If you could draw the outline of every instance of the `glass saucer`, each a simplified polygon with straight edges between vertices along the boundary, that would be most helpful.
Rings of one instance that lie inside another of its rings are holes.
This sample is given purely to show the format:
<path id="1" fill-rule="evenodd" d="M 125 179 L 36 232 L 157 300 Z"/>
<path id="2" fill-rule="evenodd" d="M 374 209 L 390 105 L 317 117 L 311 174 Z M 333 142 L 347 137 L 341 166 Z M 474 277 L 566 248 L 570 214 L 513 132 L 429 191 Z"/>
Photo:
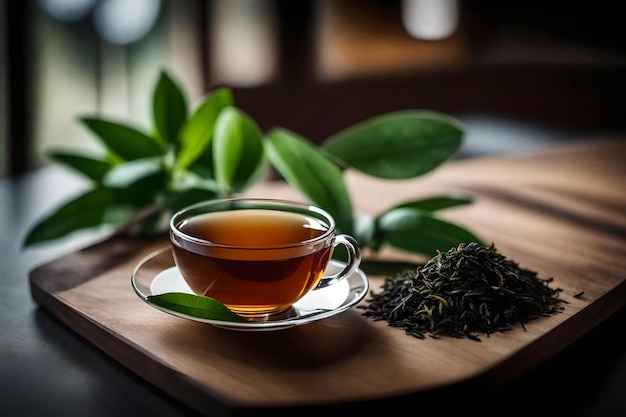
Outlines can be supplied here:
<path id="1" fill-rule="evenodd" d="M 268 331 L 285 329 L 327 318 L 348 310 L 360 302 L 367 294 L 369 290 L 369 282 L 365 274 L 359 268 L 345 279 L 335 284 L 324 288 L 311 291 L 304 297 L 292 306 L 290 310 L 253 321 L 239 322 L 199 318 L 165 308 L 149 301 L 149 296 L 172 292 L 193 293 L 184 280 L 175 264 L 170 246 L 157 250 L 140 261 L 132 273 L 131 282 L 133 289 L 138 296 L 152 307 L 178 317 L 209 324 L 214 326 L 233 330 L 250 331 Z M 325 273 L 332 274 L 340 271 L 345 264 L 332 259 Z"/>

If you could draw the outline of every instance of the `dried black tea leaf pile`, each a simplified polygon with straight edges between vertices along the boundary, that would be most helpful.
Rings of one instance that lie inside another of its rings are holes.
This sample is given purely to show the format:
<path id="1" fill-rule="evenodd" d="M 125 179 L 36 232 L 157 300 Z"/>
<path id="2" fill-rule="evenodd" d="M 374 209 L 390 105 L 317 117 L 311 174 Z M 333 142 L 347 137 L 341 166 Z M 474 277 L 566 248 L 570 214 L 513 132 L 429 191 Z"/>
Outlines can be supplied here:
<path id="1" fill-rule="evenodd" d="M 378 320 L 386 320 L 390 326 L 403 329 L 410 335 L 420 338 L 446 335 L 454 337 L 466 337 L 480 342 L 479 335 L 510 330 L 514 324 L 519 324 L 525 329 L 524 324 L 537 318 L 548 316 L 563 310 L 565 301 L 558 298 L 561 289 L 553 289 L 548 286 L 553 280 L 537 278 L 537 273 L 520 267 L 517 263 L 498 253 L 494 246 L 482 246 L 473 242 L 468 244 L 462 244 L 446 252 L 440 252 L 425 264 L 414 270 L 408 270 L 393 277 L 387 277 L 379 294 L 372 292 L 367 304 L 361 307 L 366 310 L 362 315 Z"/>

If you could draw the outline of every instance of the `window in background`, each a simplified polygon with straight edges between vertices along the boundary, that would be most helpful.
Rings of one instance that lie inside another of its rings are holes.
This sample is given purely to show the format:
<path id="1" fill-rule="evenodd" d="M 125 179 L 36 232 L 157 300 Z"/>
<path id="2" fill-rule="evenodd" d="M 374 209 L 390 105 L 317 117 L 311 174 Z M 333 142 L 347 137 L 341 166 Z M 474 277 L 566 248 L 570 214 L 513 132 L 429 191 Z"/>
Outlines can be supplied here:
<path id="1" fill-rule="evenodd" d="M 8 114 L 7 101 L 8 93 L 7 89 L 8 85 L 7 80 L 8 76 L 7 71 L 7 48 L 6 41 L 7 37 L 6 16 L 6 6 L 4 1 L 0 1 L 0 6 L 0 178 L 7 176 L 9 171 L 9 164 L 8 119 Z"/>
<path id="2" fill-rule="evenodd" d="M 326 81 L 338 81 L 353 78 L 380 77 L 458 68 L 468 63 L 468 52 L 467 38 L 458 24 L 458 9 L 455 3 L 448 0 L 406 0 L 402 2 L 371 2 L 321 0 L 317 5 L 316 39 L 317 51 L 317 70 L 319 79 Z M 422 19 L 429 14 L 428 25 L 424 25 Z"/>
<path id="3" fill-rule="evenodd" d="M 166 21 L 162 18 L 162 3 L 157 0 L 102 0 L 98 1 L 74 0 L 86 7 L 70 21 L 58 17 L 58 13 L 51 12 L 53 4 L 66 4 L 69 0 L 46 0 L 33 14 L 33 79 L 35 88 L 33 133 L 35 154 L 32 164 L 37 167 L 47 162 L 45 154 L 50 148 L 70 148 L 74 150 L 99 151 L 101 146 L 79 122 L 78 117 L 97 114 L 122 121 L 130 121 L 137 127 L 147 129 L 150 121 L 150 93 L 160 67 L 167 64 L 166 51 Z"/>
<path id="4" fill-rule="evenodd" d="M 221 84 L 246 87 L 264 84 L 273 80 L 276 74 L 277 66 L 276 14 L 273 2 L 249 0 L 217 0 L 212 3 L 211 19 L 209 25 L 211 29 L 209 42 L 212 55 L 209 79 L 211 84 Z"/>

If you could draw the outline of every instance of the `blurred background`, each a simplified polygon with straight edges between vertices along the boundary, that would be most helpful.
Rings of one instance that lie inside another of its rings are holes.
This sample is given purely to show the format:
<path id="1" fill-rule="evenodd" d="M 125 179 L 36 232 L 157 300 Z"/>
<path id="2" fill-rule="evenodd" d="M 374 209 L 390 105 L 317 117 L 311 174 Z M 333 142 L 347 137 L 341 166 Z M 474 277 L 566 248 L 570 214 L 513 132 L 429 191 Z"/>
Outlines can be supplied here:
<path id="1" fill-rule="evenodd" d="M 77 120 L 79 116 L 100 115 L 148 130 L 151 122 L 151 93 L 160 71 L 166 68 L 187 92 L 190 104 L 195 106 L 204 94 L 219 86 L 232 87 L 236 105 L 253 117 L 265 131 L 282 125 L 317 143 L 339 130 L 379 113 L 407 109 L 432 109 L 453 115 L 466 123 L 467 135 L 458 158 L 531 149 L 547 143 L 593 138 L 626 131 L 626 38 L 618 3 L 601 0 L 576 2 L 451 0 L 0 0 L 0 177 L 23 173 L 48 164 L 46 153 L 52 149 L 66 148 L 90 150 L 100 145 Z"/>

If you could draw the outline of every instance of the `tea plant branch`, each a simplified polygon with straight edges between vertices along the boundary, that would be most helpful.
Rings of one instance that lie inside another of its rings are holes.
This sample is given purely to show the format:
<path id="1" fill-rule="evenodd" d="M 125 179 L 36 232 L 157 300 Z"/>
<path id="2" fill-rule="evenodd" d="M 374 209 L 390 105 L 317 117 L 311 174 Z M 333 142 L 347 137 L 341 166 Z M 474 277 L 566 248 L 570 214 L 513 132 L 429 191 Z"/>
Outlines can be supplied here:
<path id="1" fill-rule="evenodd" d="M 473 203 L 471 197 L 447 194 L 406 201 L 373 216 L 356 212 L 348 189 L 343 179 L 344 170 L 350 169 L 390 181 L 417 177 L 433 170 L 452 157 L 461 145 L 464 132 L 460 122 L 447 115 L 428 110 L 407 110 L 379 115 L 338 132 L 317 145 L 300 135 L 277 126 L 264 134 L 253 118 L 235 106 L 232 90 L 221 87 L 208 93 L 195 108 L 190 110 L 185 93 L 169 74 L 162 70 L 152 93 L 152 127 L 145 129 L 100 117 L 84 116 L 78 120 L 102 144 L 103 154 L 94 155 L 73 151 L 53 150 L 50 155 L 51 159 L 86 178 L 92 187 L 62 204 L 32 226 L 23 242 L 26 247 L 53 241 L 80 231 L 110 226 L 114 233 L 131 233 L 152 236 L 166 231 L 169 217 L 183 207 L 199 201 L 241 195 L 260 181 L 269 168 L 273 167 L 289 185 L 295 188 L 314 204 L 326 209 L 334 217 L 341 232 L 353 234 L 361 246 L 376 251 L 386 245 L 410 252 L 429 255 L 472 241 L 480 243 L 480 239 L 467 228 L 438 217 L 440 211 Z"/>

